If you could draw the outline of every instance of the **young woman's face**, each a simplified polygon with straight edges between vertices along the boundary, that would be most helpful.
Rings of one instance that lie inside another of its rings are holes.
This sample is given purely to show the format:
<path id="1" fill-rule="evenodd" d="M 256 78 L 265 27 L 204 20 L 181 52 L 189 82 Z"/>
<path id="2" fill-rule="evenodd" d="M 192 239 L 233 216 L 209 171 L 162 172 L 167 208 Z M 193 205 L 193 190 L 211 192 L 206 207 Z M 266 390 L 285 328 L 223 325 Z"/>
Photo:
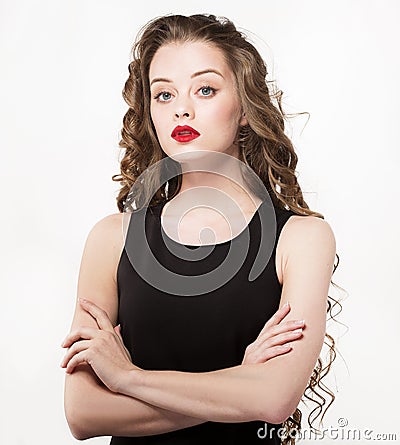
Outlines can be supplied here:
<path id="1" fill-rule="evenodd" d="M 189 151 L 198 150 L 218 151 L 238 157 L 238 147 L 236 143 L 239 126 L 247 124 L 242 112 L 240 103 L 235 86 L 235 78 L 224 58 L 222 51 L 212 45 L 201 42 L 192 43 L 172 43 L 160 47 L 154 56 L 150 66 L 149 75 L 151 98 L 151 116 L 159 141 L 164 152 L 169 156 Z"/>

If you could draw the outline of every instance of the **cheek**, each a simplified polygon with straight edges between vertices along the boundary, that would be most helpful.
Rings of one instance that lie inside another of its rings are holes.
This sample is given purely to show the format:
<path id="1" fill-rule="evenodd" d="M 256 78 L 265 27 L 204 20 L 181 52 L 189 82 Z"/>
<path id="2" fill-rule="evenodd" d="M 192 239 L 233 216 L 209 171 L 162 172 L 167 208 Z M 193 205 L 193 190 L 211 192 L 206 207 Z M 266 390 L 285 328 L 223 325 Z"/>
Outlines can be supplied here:
<path id="1" fill-rule="evenodd" d="M 156 107 L 150 107 L 150 115 L 157 134 L 158 138 L 162 138 L 163 133 L 162 128 L 162 124 L 164 120 L 162 114 L 162 110 Z"/>
<path id="2" fill-rule="evenodd" d="M 227 101 L 222 101 L 211 110 L 208 110 L 209 115 L 208 116 L 211 121 L 222 129 L 227 132 L 231 132 L 235 133 L 239 125 L 240 115 L 240 108 L 237 103 L 233 103 L 229 100 L 225 100 Z"/>
<path id="3" fill-rule="evenodd" d="M 157 113 L 152 105 L 150 105 L 150 116 L 154 126 L 155 126 L 156 129 L 158 125 L 158 118 Z"/>
<path id="4" fill-rule="evenodd" d="M 166 117 L 165 107 L 154 107 L 150 107 L 150 115 L 155 129 L 156 135 L 160 144 L 161 148 L 168 157 L 172 154 L 170 149 L 169 149 L 171 141 L 170 136 L 170 129 L 168 125 L 168 121 Z"/>

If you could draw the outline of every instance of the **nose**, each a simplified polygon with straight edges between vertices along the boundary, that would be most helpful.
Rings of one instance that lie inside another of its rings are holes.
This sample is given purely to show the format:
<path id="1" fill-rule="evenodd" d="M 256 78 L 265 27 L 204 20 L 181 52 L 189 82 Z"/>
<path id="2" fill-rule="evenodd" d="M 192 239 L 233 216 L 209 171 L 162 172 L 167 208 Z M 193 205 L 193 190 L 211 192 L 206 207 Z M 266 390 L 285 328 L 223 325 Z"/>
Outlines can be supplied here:
<path id="1" fill-rule="evenodd" d="M 184 99 L 182 96 L 181 100 L 175 102 L 176 108 L 175 106 L 174 117 L 177 119 L 183 118 L 192 119 L 194 118 L 194 110 L 191 103 L 189 98 Z"/>
<path id="2" fill-rule="evenodd" d="M 175 112 L 175 116 L 176 118 L 185 117 L 189 118 L 190 116 L 189 112 L 185 111 L 187 112 Z"/>

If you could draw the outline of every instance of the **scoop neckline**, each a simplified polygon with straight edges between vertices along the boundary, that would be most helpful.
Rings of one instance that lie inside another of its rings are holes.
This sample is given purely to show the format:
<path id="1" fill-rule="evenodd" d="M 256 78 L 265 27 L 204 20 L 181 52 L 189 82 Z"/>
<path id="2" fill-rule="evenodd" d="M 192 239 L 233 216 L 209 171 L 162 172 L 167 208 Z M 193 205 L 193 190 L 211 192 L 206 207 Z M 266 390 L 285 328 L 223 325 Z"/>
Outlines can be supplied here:
<path id="1" fill-rule="evenodd" d="M 194 249 L 195 248 L 209 248 L 219 246 L 223 246 L 233 242 L 240 237 L 241 237 L 244 232 L 251 227 L 254 223 L 255 218 L 259 211 L 262 205 L 265 204 L 266 200 L 263 200 L 259 205 L 248 223 L 239 234 L 232 238 L 228 240 L 219 243 L 209 244 L 201 244 L 197 245 L 191 244 L 184 244 L 177 241 L 169 236 L 165 231 L 163 227 L 161 222 L 162 210 L 168 201 L 163 202 L 156 205 L 157 210 L 156 219 L 161 231 L 162 237 L 166 237 L 169 241 L 180 246 Z"/>

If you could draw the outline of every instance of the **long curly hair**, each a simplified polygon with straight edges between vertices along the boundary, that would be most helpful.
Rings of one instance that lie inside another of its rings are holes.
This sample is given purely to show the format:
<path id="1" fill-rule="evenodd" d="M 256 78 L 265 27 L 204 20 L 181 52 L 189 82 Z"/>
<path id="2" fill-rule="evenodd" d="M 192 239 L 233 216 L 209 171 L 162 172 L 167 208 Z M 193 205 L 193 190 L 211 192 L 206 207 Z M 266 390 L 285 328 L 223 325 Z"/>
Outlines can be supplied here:
<path id="1" fill-rule="evenodd" d="M 180 190 L 182 178 L 178 167 L 175 178 L 163 183 L 159 182 L 157 187 L 143 187 L 132 192 L 132 186 L 146 169 L 166 157 L 159 143 L 150 115 L 149 67 L 155 53 L 163 45 L 174 42 L 203 42 L 214 45 L 221 50 L 236 79 L 236 86 L 248 124 L 240 128 L 239 139 L 239 159 L 250 167 L 262 181 L 276 207 L 289 209 L 300 215 L 311 215 L 324 219 L 323 215 L 310 209 L 305 201 L 295 173 L 298 158 L 292 143 L 285 133 L 285 121 L 288 116 L 282 109 L 282 91 L 276 88 L 273 81 L 268 81 L 266 64 L 257 50 L 247 39 L 246 35 L 238 30 L 228 18 L 205 14 L 197 14 L 192 16 L 174 15 L 162 16 L 151 21 L 141 29 L 132 49 L 132 60 L 129 65 L 129 75 L 123 90 L 123 97 L 129 107 L 123 119 L 120 146 L 124 152 L 120 164 L 121 173 L 112 176 L 112 180 L 122 183 L 116 199 L 119 211 L 123 212 L 133 201 L 138 208 L 145 202 L 155 205 L 172 199 Z M 309 426 L 314 430 L 313 422 L 322 414 L 320 425 L 327 410 L 335 399 L 334 393 L 322 382 L 336 357 L 335 339 L 326 332 L 324 342 L 328 349 L 327 363 L 319 356 L 301 401 L 311 400 L 318 405 L 308 415 Z M 297 407 L 295 411 L 283 424 L 285 433 L 282 444 L 295 444 L 295 437 L 301 430 L 302 413 Z M 327 309 L 328 319 L 332 319 L 341 312 L 342 307 L 339 301 L 328 295 Z M 337 253 L 332 276 L 340 262 Z M 148 189 L 157 191 L 150 197 L 144 195 Z M 147 181 L 158 181 L 154 175 Z M 333 286 L 341 289 L 331 280 Z"/>

